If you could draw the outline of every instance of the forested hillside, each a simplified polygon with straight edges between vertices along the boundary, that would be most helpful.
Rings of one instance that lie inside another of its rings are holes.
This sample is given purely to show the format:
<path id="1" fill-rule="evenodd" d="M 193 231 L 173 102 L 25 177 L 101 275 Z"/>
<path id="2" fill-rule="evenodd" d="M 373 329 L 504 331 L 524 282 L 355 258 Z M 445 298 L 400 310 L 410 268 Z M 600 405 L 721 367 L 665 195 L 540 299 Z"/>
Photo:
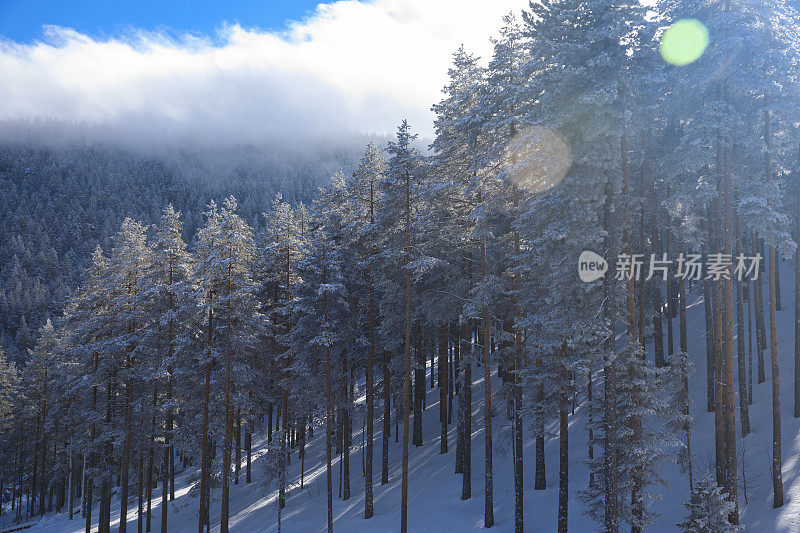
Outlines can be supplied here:
<path id="1" fill-rule="evenodd" d="M 16 356 L 0 358 L 0 507 L 20 522 L 64 515 L 102 533 L 134 527 L 228 532 L 243 523 L 261 525 L 262 515 L 246 516 L 231 493 L 263 491 L 279 531 L 352 524 L 354 490 L 364 528 L 385 526 L 403 531 L 468 527 L 537 532 L 541 513 L 559 533 L 591 527 L 610 532 L 664 528 L 700 532 L 737 531 L 743 516 L 759 527 L 795 531 L 798 523 L 782 513 L 793 508 L 798 444 L 792 442 L 800 413 L 799 95 L 800 13 L 783 0 L 621 0 L 544 0 L 503 18 L 491 57 L 481 60 L 462 47 L 455 51 L 441 101 L 433 105 L 435 137 L 427 150 L 406 119 L 389 142 L 366 142 L 353 162 L 339 150 L 303 163 L 262 182 L 268 172 L 250 163 L 197 177 L 211 151 L 141 160 L 124 152 L 5 148 L 3 229 L 12 237 L 3 252 L 4 328 L 15 333 Z M 440 493 L 421 492 L 443 506 L 478 498 L 481 514 L 465 526 L 417 496 L 426 481 L 443 488 Z M 317 495 L 313 527 L 298 513 L 297 460 L 302 492 L 307 467 L 324 486 Z M 168 512 L 154 525 L 153 502 L 177 500 L 192 515 L 171 526 Z M 548 506 L 530 505 L 541 491 L 555 492 Z M 796 301 L 792 320 L 781 287 Z M 364 465 L 350 464 L 357 446 Z M 391 512 L 375 504 L 391 496 Z"/>
<path id="2" fill-rule="evenodd" d="M 0 144 L 0 307 L 0 342 L 11 359 L 22 364 L 27 358 L 27 350 L 33 348 L 37 331 L 50 316 L 59 316 L 78 283 L 96 245 L 108 250 L 122 220 L 129 216 L 148 226 L 158 221 L 164 205 L 172 204 L 183 213 L 185 238 L 190 242 L 203 222 L 203 211 L 209 199 L 235 194 L 243 200 L 239 212 L 256 228 L 264 222 L 260 214 L 278 192 L 294 203 L 311 200 L 319 186 L 327 183 L 335 169 L 351 170 L 358 158 L 360 140 L 295 152 L 280 144 L 257 146 L 136 148 L 110 143 L 68 140 L 81 134 L 78 126 L 5 123 Z"/>

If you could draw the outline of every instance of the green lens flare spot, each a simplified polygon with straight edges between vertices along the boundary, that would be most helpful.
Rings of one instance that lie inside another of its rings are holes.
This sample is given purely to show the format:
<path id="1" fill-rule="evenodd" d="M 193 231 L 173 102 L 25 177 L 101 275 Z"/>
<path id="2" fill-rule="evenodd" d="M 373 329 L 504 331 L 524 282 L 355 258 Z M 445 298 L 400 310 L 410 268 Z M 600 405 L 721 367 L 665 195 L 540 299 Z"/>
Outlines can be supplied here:
<path id="1" fill-rule="evenodd" d="M 675 23 L 666 30 L 661 39 L 660 50 L 662 57 L 667 63 L 677 66 L 684 66 L 692 63 L 699 59 L 705 51 L 709 43 L 709 32 L 705 25 L 698 19 L 682 19 Z"/>

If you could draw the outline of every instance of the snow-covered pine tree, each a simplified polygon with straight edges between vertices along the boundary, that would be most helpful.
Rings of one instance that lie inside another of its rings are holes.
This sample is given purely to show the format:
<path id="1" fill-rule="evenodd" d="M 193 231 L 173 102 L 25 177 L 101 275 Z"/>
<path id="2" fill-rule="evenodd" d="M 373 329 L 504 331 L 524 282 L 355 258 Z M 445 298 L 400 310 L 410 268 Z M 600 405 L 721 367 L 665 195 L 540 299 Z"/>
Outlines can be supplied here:
<path id="1" fill-rule="evenodd" d="M 478 199 L 469 186 L 479 167 L 482 155 L 480 139 L 482 117 L 479 112 L 484 71 L 477 58 L 460 47 L 453 55 L 453 64 L 448 73 L 449 81 L 443 90 L 445 98 L 434 106 L 436 137 L 431 146 L 435 153 L 431 162 L 431 179 L 435 186 L 432 196 L 441 218 L 442 239 L 449 242 L 451 253 L 444 257 L 452 274 L 447 276 L 447 284 L 443 290 L 458 302 L 450 307 L 464 308 L 462 302 L 467 299 L 475 281 L 474 256 L 476 244 L 471 234 L 472 222 L 468 216 Z M 455 465 L 455 473 L 462 473 L 462 500 L 470 499 L 472 470 L 471 449 L 472 417 L 472 368 L 471 315 L 463 312 L 456 319 L 459 339 L 457 345 L 460 364 L 455 369 L 460 378 L 459 413 Z M 445 303 L 450 300 L 443 294 Z"/>
<path id="2" fill-rule="evenodd" d="M 482 109 L 487 118 L 481 126 L 487 152 L 485 164 L 495 169 L 501 181 L 501 195 L 505 197 L 505 206 L 498 206 L 509 220 L 512 231 L 498 229 L 506 224 L 502 219 L 495 232 L 495 238 L 504 248 L 495 252 L 507 258 L 500 268 L 503 272 L 499 279 L 504 281 L 504 289 L 511 297 L 505 297 L 501 303 L 502 314 L 508 323 L 509 347 L 498 364 L 512 369 L 511 385 L 507 391 L 512 407 L 515 506 L 515 530 L 519 533 L 524 530 L 523 509 L 523 426 L 522 379 L 526 366 L 522 324 L 522 308 L 520 304 L 523 268 L 519 255 L 524 245 L 514 223 L 520 212 L 520 205 L 528 194 L 535 193 L 532 189 L 525 159 L 529 156 L 524 149 L 520 150 L 520 137 L 525 136 L 523 117 L 529 115 L 534 102 L 540 94 L 533 88 L 527 53 L 529 48 L 518 19 L 512 12 L 503 17 L 499 38 L 493 39 L 494 51 L 487 70 Z M 519 166 L 525 169 L 521 173 Z"/>
<path id="3" fill-rule="evenodd" d="M 328 530 L 333 532 L 331 421 L 334 404 L 333 388 L 334 376 L 338 377 L 337 382 L 346 383 L 348 376 L 333 368 L 342 368 L 342 358 L 346 357 L 353 344 L 351 310 L 342 265 L 344 261 L 340 245 L 342 238 L 341 231 L 336 231 L 336 223 L 331 227 L 326 224 L 327 210 L 319 207 L 331 207 L 325 201 L 326 194 L 322 191 L 319 202 L 315 202 L 315 210 L 318 217 L 315 230 L 309 236 L 310 241 L 307 253 L 297 266 L 302 282 L 299 287 L 293 314 L 292 343 L 297 349 L 298 359 L 293 368 L 293 374 L 307 401 L 312 402 L 314 398 L 324 397 L 326 434 L 326 475 L 328 510 Z M 342 404 L 350 401 L 346 394 L 337 394 Z M 324 377 L 324 390 L 320 389 L 320 382 L 316 379 L 321 373 Z M 345 443 L 344 453 L 349 455 L 349 445 Z"/>
<path id="4" fill-rule="evenodd" d="M 296 262 L 303 257 L 305 238 L 304 232 L 308 221 L 303 217 L 296 217 L 294 211 L 290 205 L 282 201 L 282 195 L 277 195 L 273 202 L 270 210 L 264 214 L 267 223 L 266 230 L 267 245 L 264 254 L 267 276 L 263 283 L 268 299 L 263 308 L 272 324 L 271 343 L 272 360 L 270 364 L 274 378 L 274 397 L 278 406 L 278 413 L 282 418 L 283 437 L 287 439 L 290 417 L 289 400 L 294 388 L 292 383 L 291 368 L 295 351 L 291 343 L 292 309 L 295 287 L 300 281 L 296 271 Z M 281 482 L 279 486 L 279 505 L 285 505 L 285 484 Z"/>
<path id="5" fill-rule="evenodd" d="M 703 477 L 698 480 L 697 487 L 692 493 L 690 501 L 685 504 L 689 512 L 686 520 L 678 525 L 687 533 L 734 533 L 740 530 L 739 526 L 729 523 L 729 516 L 734 511 L 735 505 L 716 482 L 710 472 L 706 472 Z"/>
<path id="6" fill-rule="evenodd" d="M 139 300 L 143 289 L 143 279 L 148 267 L 149 256 L 146 241 L 146 227 L 127 217 L 123 222 L 110 256 L 107 278 L 110 285 L 110 296 L 108 304 L 108 313 L 117 325 L 113 334 L 105 346 L 104 355 L 111 355 L 112 374 L 124 384 L 124 424 L 121 446 L 121 463 L 120 516 L 127 517 L 130 471 L 134 432 L 134 407 L 136 396 L 136 383 L 140 378 L 144 332 L 148 324 Z M 127 520 L 120 520 L 120 532 L 125 533 Z"/>
<path id="7" fill-rule="evenodd" d="M 194 369 L 188 368 L 187 362 L 191 360 L 185 353 L 191 346 L 194 329 L 200 326 L 202 319 L 194 299 L 192 260 L 183 241 L 181 215 L 171 204 L 164 209 L 161 221 L 155 229 L 155 238 L 150 247 L 149 268 L 145 275 L 142 302 L 149 324 L 144 341 L 149 355 L 147 362 L 149 367 L 144 375 L 150 376 L 155 395 L 162 391 L 159 410 L 163 418 L 163 445 L 161 449 L 162 501 L 175 500 L 175 448 L 173 442 L 174 428 L 177 403 L 175 392 L 175 382 L 195 381 Z M 162 513 L 161 530 L 166 531 L 168 513 Z"/>
<path id="8" fill-rule="evenodd" d="M 373 271 L 377 265 L 376 257 L 378 237 L 376 233 L 376 212 L 379 202 L 380 182 L 386 173 L 386 163 L 377 145 L 369 143 L 353 175 L 349 196 L 351 206 L 347 218 L 344 222 L 346 226 L 347 246 L 358 254 L 356 262 L 358 274 L 352 277 L 357 281 L 363 280 L 354 290 L 360 294 L 362 300 L 366 300 L 366 307 L 358 318 L 359 322 L 367 321 L 367 357 L 365 378 L 366 382 L 366 414 L 365 507 L 364 519 L 371 518 L 374 514 L 373 491 L 373 458 L 375 386 L 374 369 L 376 352 L 383 353 L 383 397 L 384 407 L 382 445 L 383 443 L 381 484 L 388 482 L 388 442 L 390 430 L 390 392 L 388 350 L 382 350 L 383 343 L 375 340 L 375 328 L 378 321 L 376 295 L 376 276 Z"/>
<path id="9" fill-rule="evenodd" d="M 414 227 L 417 205 L 417 189 L 422 177 L 422 157 L 414 146 L 417 135 L 412 133 L 408 122 L 404 119 L 396 132 L 396 140 L 389 143 L 387 150 L 389 156 L 386 177 L 381 183 L 381 208 L 378 220 L 386 240 L 383 246 L 390 271 L 385 273 L 392 278 L 391 282 L 398 290 L 387 296 L 396 301 L 404 301 L 405 315 L 383 314 L 387 320 L 381 325 L 387 329 L 402 323 L 405 332 L 403 340 L 396 344 L 403 346 L 405 358 L 400 376 L 403 381 L 402 393 L 403 417 L 404 422 L 403 441 L 401 507 L 401 532 L 407 532 L 408 494 L 408 454 L 411 377 L 412 326 L 415 316 L 412 306 L 411 262 L 416 259 L 414 249 L 416 231 Z M 421 440 L 421 398 L 416 398 L 415 403 L 415 433 Z M 418 379 L 420 369 L 416 369 Z M 404 292 L 404 298 L 399 297 Z"/>

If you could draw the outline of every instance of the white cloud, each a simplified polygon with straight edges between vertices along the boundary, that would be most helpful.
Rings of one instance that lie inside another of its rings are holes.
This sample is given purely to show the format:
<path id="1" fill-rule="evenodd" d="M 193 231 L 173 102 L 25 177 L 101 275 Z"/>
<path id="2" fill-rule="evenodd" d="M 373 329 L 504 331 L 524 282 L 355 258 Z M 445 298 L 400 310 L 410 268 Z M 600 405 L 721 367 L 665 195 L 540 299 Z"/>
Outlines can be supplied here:
<path id="1" fill-rule="evenodd" d="M 184 136 L 202 141 L 256 141 L 278 137 L 289 139 L 339 135 L 351 132 L 390 133 L 404 116 L 424 135 L 432 132 L 430 105 L 440 98 L 453 51 L 461 44 L 487 59 L 491 52 L 489 37 L 497 33 L 503 14 L 527 7 L 527 0 L 376 0 L 369 2 L 346 0 L 320 5 L 312 15 L 281 33 L 225 25 L 214 39 L 187 35 L 174 39 L 163 34 L 134 31 L 125 36 L 100 41 L 66 28 L 47 27 L 45 40 L 29 44 L 0 42 L 0 119 L 46 118 L 106 125 L 146 137 Z"/>

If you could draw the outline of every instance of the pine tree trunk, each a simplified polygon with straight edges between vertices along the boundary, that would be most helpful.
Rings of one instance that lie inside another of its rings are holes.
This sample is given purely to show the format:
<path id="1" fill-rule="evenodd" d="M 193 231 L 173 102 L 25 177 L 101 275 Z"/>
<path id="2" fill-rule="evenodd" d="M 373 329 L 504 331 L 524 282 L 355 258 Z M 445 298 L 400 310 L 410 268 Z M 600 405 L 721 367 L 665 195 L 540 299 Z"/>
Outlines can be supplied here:
<path id="1" fill-rule="evenodd" d="M 151 417 L 151 428 L 148 452 L 147 481 L 146 495 L 147 497 L 146 524 L 146 529 L 147 533 L 151 532 L 152 492 L 153 485 L 154 455 L 155 428 L 156 418 L 157 394 L 157 388 L 153 387 L 153 397 Z"/>
<path id="2" fill-rule="evenodd" d="M 673 317 L 675 313 L 674 305 L 675 297 L 673 290 L 674 285 L 670 276 L 668 274 L 666 282 L 666 298 L 667 310 L 666 314 L 667 326 L 667 357 L 664 364 L 670 364 L 674 354 L 674 340 Z M 669 215 L 667 215 L 667 224 L 665 228 L 666 251 L 667 255 L 672 253 L 671 238 L 671 233 Z"/>
<path id="3" fill-rule="evenodd" d="M 493 504 L 493 468 L 492 429 L 491 418 L 492 414 L 491 397 L 491 351 L 490 318 L 488 305 L 484 305 L 482 311 L 483 341 L 483 366 L 484 388 L 485 456 L 485 506 L 484 527 L 489 528 L 494 525 Z M 484 236 L 481 245 L 482 269 L 483 278 L 484 282 L 488 275 L 486 241 Z"/>
<path id="4" fill-rule="evenodd" d="M 564 368 L 560 369 L 561 377 L 561 389 L 559 407 L 559 485 L 558 508 L 558 533 L 567 533 L 568 529 L 568 511 L 569 491 L 568 487 L 569 471 L 569 455 L 568 432 L 569 399 L 567 391 L 569 387 L 569 374 L 566 368 L 569 356 L 566 340 L 562 344 L 562 352 L 564 360 Z"/>
<path id="5" fill-rule="evenodd" d="M 743 288 L 744 284 L 742 279 L 738 278 L 735 282 L 736 288 L 737 343 L 737 361 L 739 401 L 742 437 L 750 434 L 750 427 L 748 401 L 746 360 L 744 317 L 744 301 Z M 736 257 L 743 253 L 743 246 L 740 217 L 737 212 L 735 217 L 736 245 Z"/>
<path id="6" fill-rule="evenodd" d="M 634 350 L 638 343 L 637 336 L 637 330 L 635 296 L 635 281 L 634 276 L 629 276 L 626 282 L 627 344 L 627 349 Z M 640 533 L 644 510 L 642 475 L 636 467 L 632 473 L 631 497 L 633 521 L 632 528 L 633 533 Z M 623 194 L 630 200 L 627 142 L 627 135 L 623 132 L 620 142 Z M 627 217 L 623 234 L 626 252 L 629 256 L 633 257 L 632 240 L 632 220 Z M 669 349 L 670 361 L 672 360 L 673 350 L 672 320 L 671 316 L 675 306 L 674 301 L 670 296 L 670 280 L 667 281 L 668 297 L 670 308 L 670 316 L 668 325 L 669 335 Z M 638 415 L 633 415 L 630 422 L 633 429 L 633 439 L 636 443 L 641 440 L 642 420 Z M 568 353 L 566 341 L 564 341 L 563 346 L 565 365 L 568 358 Z M 668 250 L 669 248 L 670 231 L 668 222 L 667 227 Z M 568 389 L 568 381 L 563 384 L 564 389 Z M 566 425 L 566 419 L 562 418 L 562 424 Z"/>
<path id="7" fill-rule="evenodd" d="M 168 494 L 169 450 L 170 443 L 167 437 L 170 434 L 165 430 L 165 443 L 162 449 L 162 463 L 161 512 L 161 533 L 167 533 L 168 513 Z M 166 427 L 170 426 L 168 422 L 165 426 Z M 169 413 L 170 409 L 166 412 Z"/>
<path id="8" fill-rule="evenodd" d="M 210 474 L 209 439 L 209 409 L 212 356 L 213 324 L 213 311 L 209 306 L 208 317 L 208 360 L 205 365 L 204 388 L 203 419 L 201 447 L 201 468 L 200 491 L 200 500 L 198 526 L 198 533 L 203 533 L 203 527 L 207 520 L 208 510 L 210 504 L 208 500 L 208 491 L 210 482 L 209 478 Z M 213 292 L 209 292 L 209 297 L 213 302 Z"/>
<path id="9" fill-rule="evenodd" d="M 458 337 L 456 331 L 451 325 L 449 328 L 449 335 L 450 339 L 455 339 L 454 342 L 448 342 L 448 346 L 446 347 L 447 355 L 446 365 L 448 369 L 447 390 L 447 423 L 448 425 L 452 423 L 453 411 L 453 400 L 456 387 L 455 369 L 457 364 L 455 361 L 457 349 L 455 348 L 458 344 Z"/>
<path id="10" fill-rule="evenodd" d="M 414 384 L 414 397 L 413 401 L 414 419 L 412 438 L 413 444 L 418 447 L 423 445 L 423 419 L 424 403 L 426 395 L 426 385 L 425 372 L 426 360 L 423 349 L 424 343 L 420 325 L 418 323 L 417 328 L 415 355 Z"/>
<path id="11" fill-rule="evenodd" d="M 546 476 L 545 453 L 543 409 L 544 395 L 544 387 L 541 382 L 537 387 L 537 400 L 538 410 L 535 431 L 536 431 L 535 446 L 535 477 L 534 490 L 546 490 Z M 541 365 L 541 360 L 537 358 L 535 363 L 537 367 Z"/>
<path id="12" fill-rule="evenodd" d="M 683 360 L 688 359 L 687 316 L 686 283 L 685 278 L 681 278 L 679 284 L 680 308 L 680 349 Z M 691 423 L 686 426 L 686 439 L 688 468 L 689 488 L 689 493 L 693 493 L 693 469 L 691 449 Z M 682 407 L 682 414 L 688 418 L 690 415 L 690 406 L 689 377 L 685 371 L 682 375 L 682 383 L 683 393 L 687 401 Z"/>
<path id="13" fill-rule="evenodd" d="M 137 484 L 138 491 L 137 522 L 137 529 L 138 533 L 142 533 L 143 527 L 143 519 L 144 479 L 144 457 L 141 448 L 138 453 L 138 464 L 137 471 L 138 475 Z"/>
<path id="14" fill-rule="evenodd" d="M 408 490 L 409 430 L 410 384 L 411 350 L 411 269 L 405 268 L 405 331 L 404 346 L 405 354 L 403 396 L 404 426 L 403 435 L 402 476 L 401 497 L 401 533 L 407 533 L 408 525 L 407 517 L 408 511 Z M 405 175 L 405 255 L 406 261 L 410 263 L 412 241 L 411 216 L 411 176 L 407 169 Z"/>
<path id="15" fill-rule="evenodd" d="M 780 266 L 781 260 L 779 255 L 776 261 L 775 268 L 776 272 L 775 279 L 776 311 L 782 311 L 781 299 L 781 295 L 780 278 L 781 280 L 780 271 Z"/>
<path id="16" fill-rule="evenodd" d="M 618 463 L 617 426 L 616 369 L 615 340 L 616 307 L 615 300 L 615 285 L 610 276 L 605 276 L 604 281 L 605 300 L 604 313 L 609 329 L 606 341 L 604 363 L 604 430 L 605 434 L 604 451 L 604 513 L 606 533 L 618 533 L 619 529 Z M 613 221 L 614 187 L 612 180 L 608 180 L 605 188 L 606 198 L 604 210 L 604 221 L 603 225 L 607 233 L 604 249 L 610 258 L 614 255 L 614 225 Z"/>
<path id="17" fill-rule="evenodd" d="M 776 314 L 777 306 L 776 297 L 777 289 L 776 284 L 777 256 L 774 244 L 769 244 L 769 306 L 772 389 L 772 460 L 773 508 L 781 507 L 784 503 L 782 477 L 781 429 L 780 406 L 780 389 L 779 366 L 777 343 Z M 771 183 L 770 124 L 770 111 L 764 110 L 765 131 L 766 167 L 766 182 Z"/>
<path id="18" fill-rule="evenodd" d="M 515 499 L 515 533 L 523 533 L 524 527 L 524 473 L 523 468 L 524 460 L 522 416 L 522 391 L 521 374 L 523 370 L 523 338 L 522 331 L 517 323 L 522 317 L 522 309 L 520 303 L 522 288 L 521 274 L 517 271 L 514 275 L 514 314 L 512 318 L 512 325 L 514 332 L 514 352 L 513 397 L 514 407 L 513 411 L 514 429 L 514 477 Z M 517 188 L 512 189 L 515 221 L 518 217 L 519 203 L 519 196 Z M 519 255 L 521 251 L 521 243 L 519 231 L 515 230 L 514 235 L 515 254 Z"/>
<path id="19" fill-rule="evenodd" d="M 391 385 L 390 387 L 391 376 L 389 364 L 389 356 L 390 352 L 384 351 L 382 360 L 383 370 L 383 421 L 382 444 L 381 473 L 381 485 L 388 483 L 389 479 L 389 441 L 391 430 Z"/>
<path id="20" fill-rule="evenodd" d="M 714 318 L 713 322 L 714 326 L 715 357 L 714 366 L 715 405 L 714 418 L 715 440 L 715 472 L 717 484 L 724 488 L 726 487 L 726 473 L 725 468 L 726 464 L 724 414 L 725 399 L 723 395 L 724 369 L 724 338 L 725 331 L 723 314 L 724 300 L 724 292 L 721 281 L 716 281 L 712 283 L 713 294 L 712 298 Z M 712 232 L 714 236 L 711 246 L 713 249 L 720 250 L 722 241 L 722 231 L 721 224 L 722 220 L 721 207 L 722 201 L 720 197 L 714 200 L 714 219 Z M 721 169 L 721 147 L 718 145 L 718 163 Z M 719 177 L 720 182 L 722 172 Z"/>
<path id="21" fill-rule="evenodd" d="M 270 402 L 267 408 L 267 413 L 268 419 L 267 428 L 268 433 L 267 436 L 267 440 L 268 444 L 272 442 L 273 421 L 274 403 Z"/>
<path id="22" fill-rule="evenodd" d="M 793 416 L 796 418 L 800 417 L 800 246 L 795 253 L 795 269 L 794 330 L 794 393 Z M 800 172 L 798 172 L 798 187 L 796 203 L 796 213 L 797 221 L 795 238 L 800 243 Z"/>
<path id="23" fill-rule="evenodd" d="M 704 306 L 706 331 L 705 335 L 706 343 L 706 358 L 707 370 L 706 374 L 707 396 L 707 412 L 715 412 L 715 406 L 715 333 L 713 313 L 712 291 L 708 280 L 704 278 L 703 283 Z M 706 246 L 704 242 L 702 249 L 702 254 L 703 262 L 707 264 Z"/>
<path id="24" fill-rule="evenodd" d="M 344 386 L 343 397 L 346 403 L 343 409 L 343 500 L 349 500 L 351 491 L 350 480 L 350 452 L 352 440 L 352 398 L 349 390 L 347 356 L 343 353 L 344 375 Z"/>
<path id="25" fill-rule="evenodd" d="M 663 309 L 663 305 L 661 300 L 660 281 L 654 277 L 652 282 L 653 314 L 654 356 L 655 366 L 662 367 L 666 365 L 664 354 L 663 323 L 662 324 Z M 656 257 L 661 258 L 661 251 L 659 237 L 657 217 L 656 218 L 655 209 L 651 217 L 652 248 Z M 657 196 L 654 192 L 654 204 L 657 204 Z"/>
<path id="26" fill-rule="evenodd" d="M 744 290 L 745 300 L 747 303 L 747 318 L 748 328 L 747 347 L 748 353 L 747 376 L 748 384 L 747 388 L 748 392 L 748 405 L 753 405 L 753 328 L 752 311 L 753 291 L 749 281 L 745 280 L 744 285 Z M 746 239 L 744 248 L 747 249 L 747 242 Z"/>
<path id="27" fill-rule="evenodd" d="M 130 378 L 126 380 L 125 387 L 126 391 L 125 396 L 125 434 L 122 455 L 121 487 L 120 496 L 120 518 L 119 533 L 125 533 L 127 524 L 128 493 L 129 485 L 130 456 L 131 450 L 132 422 L 133 384 Z M 131 365 L 130 357 L 127 365 L 130 372 Z"/>
<path id="28" fill-rule="evenodd" d="M 69 462 L 70 470 L 69 468 L 68 479 L 69 483 L 68 488 L 68 517 L 70 521 L 74 519 L 74 501 L 75 489 L 74 480 L 76 476 L 75 467 L 75 458 L 72 452 L 70 452 Z M 0 490 L 0 494 L 2 494 L 3 490 Z M 0 502 L 0 507 L 2 507 L 2 502 Z"/>
<path id="29" fill-rule="evenodd" d="M 325 351 L 326 395 L 326 477 L 327 499 L 327 519 L 328 533 L 333 533 L 333 517 L 332 494 L 332 446 L 331 442 L 332 422 L 331 417 L 332 413 L 331 396 L 331 366 L 330 347 L 326 344 Z M 327 297 L 323 296 L 324 300 Z M 327 310 L 325 314 L 327 317 Z"/>
<path id="30" fill-rule="evenodd" d="M 440 329 L 440 337 L 438 359 L 440 414 L 441 429 L 440 440 L 440 454 L 445 454 L 448 452 L 447 423 L 448 416 L 447 409 L 448 377 L 447 361 L 448 341 L 448 328 L 447 324 L 443 324 Z"/>
<path id="31" fill-rule="evenodd" d="M 643 147 L 642 159 L 640 173 L 640 188 L 641 208 L 639 230 L 639 245 L 643 254 L 646 248 L 645 231 L 645 207 L 646 197 L 645 168 L 645 152 Z M 639 306 L 640 312 L 638 316 L 638 337 L 643 350 L 646 344 L 645 339 L 644 325 L 645 321 L 645 311 L 647 302 L 646 280 L 645 276 L 641 276 L 639 287 Z"/>
<path id="32" fill-rule="evenodd" d="M 84 504 L 85 528 L 85 533 L 91 533 L 93 493 L 94 478 L 86 473 L 86 469 L 84 465 L 84 479 L 82 491 Z M 91 446 L 88 455 L 88 462 L 91 470 L 95 465 L 96 455 L 94 448 L 94 442 L 97 436 L 97 430 L 96 423 L 92 422 L 90 429 L 90 440 Z M 97 399 L 98 393 L 97 384 L 92 384 L 92 413 L 95 413 L 97 406 Z M 96 352 L 93 356 L 93 370 L 96 377 L 99 365 L 99 356 Z"/>
<path id="33" fill-rule="evenodd" d="M 463 427 L 464 415 L 463 411 L 465 407 L 463 393 L 458 396 L 457 413 L 456 436 L 455 466 L 454 474 L 463 474 L 464 435 L 464 425 Z M 456 378 L 461 384 L 463 381 L 463 369 L 459 368 L 456 373 Z M 460 344 L 460 336 L 457 331 L 455 345 Z"/>
<path id="34" fill-rule="evenodd" d="M 242 426 L 241 411 L 238 407 L 236 411 L 235 442 L 235 450 L 234 473 L 234 484 L 238 486 L 241 467 L 241 457 L 242 447 L 241 432 Z"/>
<path id="35" fill-rule="evenodd" d="M 765 382 L 765 367 L 764 352 L 766 348 L 766 326 L 764 316 L 763 293 L 761 278 L 754 280 L 754 298 L 757 347 L 757 383 L 761 383 Z M 757 250 L 758 246 L 758 240 L 754 232 L 753 236 L 754 254 Z"/>
<path id="36" fill-rule="evenodd" d="M 245 437 L 246 459 L 246 473 L 245 482 L 248 484 L 252 482 L 252 422 L 248 421 L 247 423 Z"/>
<path id="37" fill-rule="evenodd" d="M 735 419 L 734 349 L 733 344 L 733 314 L 734 306 L 733 302 L 734 284 L 732 279 L 724 279 L 722 285 L 723 295 L 723 325 L 724 329 L 723 340 L 724 373 L 720 376 L 724 379 L 723 392 L 724 396 L 725 436 L 725 451 L 726 491 L 734 504 L 734 508 L 729 517 L 731 524 L 738 524 L 739 520 L 737 489 L 737 465 Z M 733 253 L 734 228 L 732 188 L 730 162 L 731 156 L 730 137 L 725 144 L 723 193 L 724 199 L 724 254 L 731 257 Z"/>
<path id="38" fill-rule="evenodd" d="M 783 490 L 781 466 L 782 465 L 781 448 L 780 388 L 779 369 L 777 346 L 775 284 L 776 277 L 774 268 L 776 253 L 774 246 L 769 245 L 769 273 L 770 337 L 771 359 L 772 385 L 772 467 L 773 497 L 773 509 L 783 506 Z"/>
<path id="39" fill-rule="evenodd" d="M 374 515 L 373 500 L 373 452 L 374 430 L 374 329 L 374 285 L 370 275 L 369 300 L 369 343 L 366 373 L 366 441 L 365 476 L 365 505 L 364 518 L 369 519 Z"/>
<path id="40" fill-rule="evenodd" d="M 287 451 L 289 432 L 288 388 L 284 388 L 282 395 L 281 408 L 281 416 L 282 422 L 280 432 L 281 459 L 280 463 L 278 504 L 282 509 L 286 504 L 286 500 L 285 496 L 286 486 Z M 287 374 L 286 368 L 284 368 L 284 375 Z"/>
<path id="41" fill-rule="evenodd" d="M 470 341 L 471 330 L 469 320 L 466 320 L 463 326 L 462 338 L 465 343 L 463 351 L 463 396 L 459 400 L 464 402 L 463 411 L 463 447 L 462 470 L 462 489 L 461 500 L 467 500 L 471 498 L 471 469 L 472 463 L 471 459 L 472 421 L 472 352 Z M 469 263 L 471 267 L 471 259 Z"/>
<path id="42" fill-rule="evenodd" d="M 300 488 L 303 489 L 304 487 L 305 460 L 306 438 L 306 432 L 307 426 L 305 422 L 305 415 L 300 423 L 299 432 L 300 447 L 299 450 L 299 456 L 301 463 L 301 479 Z"/>
<path id="43" fill-rule="evenodd" d="M 227 286 L 226 343 L 225 360 L 225 394 L 224 417 L 224 433 L 222 467 L 222 490 L 220 522 L 220 533 L 229 533 L 229 477 L 231 457 L 232 439 L 231 380 L 232 363 L 231 334 L 231 316 L 232 312 L 231 305 L 232 283 L 232 265 L 229 261 L 228 267 Z M 232 250 L 228 249 L 228 260 L 232 261 Z"/>

